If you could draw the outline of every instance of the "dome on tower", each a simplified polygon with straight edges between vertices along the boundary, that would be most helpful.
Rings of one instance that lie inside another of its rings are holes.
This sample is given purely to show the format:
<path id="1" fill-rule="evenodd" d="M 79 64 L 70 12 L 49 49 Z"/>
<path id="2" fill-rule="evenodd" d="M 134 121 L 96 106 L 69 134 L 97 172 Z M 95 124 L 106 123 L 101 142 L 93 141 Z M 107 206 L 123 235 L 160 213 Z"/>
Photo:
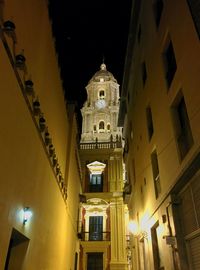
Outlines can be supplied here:
<path id="1" fill-rule="evenodd" d="M 99 82 L 110 81 L 117 82 L 117 80 L 116 80 L 111 72 L 107 71 L 105 63 L 102 63 L 100 67 L 100 70 L 96 72 L 90 81 L 91 82 Z"/>

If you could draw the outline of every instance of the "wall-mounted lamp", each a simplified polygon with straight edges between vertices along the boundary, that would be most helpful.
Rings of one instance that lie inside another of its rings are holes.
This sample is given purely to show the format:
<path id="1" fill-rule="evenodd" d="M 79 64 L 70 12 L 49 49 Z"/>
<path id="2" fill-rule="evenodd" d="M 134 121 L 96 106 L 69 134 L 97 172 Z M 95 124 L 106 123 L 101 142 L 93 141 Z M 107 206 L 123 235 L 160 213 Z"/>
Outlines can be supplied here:
<path id="1" fill-rule="evenodd" d="M 24 226 L 25 225 L 29 219 L 30 219 L 32 215 L 32 210 L 31 212 L 30 207 L 26 207 L 22 210 L 24 211 L 23 222 Z"/>

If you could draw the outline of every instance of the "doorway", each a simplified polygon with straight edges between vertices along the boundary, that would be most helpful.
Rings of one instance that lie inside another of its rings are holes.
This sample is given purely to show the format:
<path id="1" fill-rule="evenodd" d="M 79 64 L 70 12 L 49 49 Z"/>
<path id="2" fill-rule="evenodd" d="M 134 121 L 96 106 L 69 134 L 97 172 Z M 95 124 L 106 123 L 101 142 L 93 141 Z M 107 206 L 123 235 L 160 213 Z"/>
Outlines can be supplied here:
<path id="1" fill-rule="evenodd" d="M 28 246 L 30 240 L 18 231 L 14 229 L 13 228 L 9 244 L 4 270 L 18 270 L 22 269 L 24 260 Z"/>

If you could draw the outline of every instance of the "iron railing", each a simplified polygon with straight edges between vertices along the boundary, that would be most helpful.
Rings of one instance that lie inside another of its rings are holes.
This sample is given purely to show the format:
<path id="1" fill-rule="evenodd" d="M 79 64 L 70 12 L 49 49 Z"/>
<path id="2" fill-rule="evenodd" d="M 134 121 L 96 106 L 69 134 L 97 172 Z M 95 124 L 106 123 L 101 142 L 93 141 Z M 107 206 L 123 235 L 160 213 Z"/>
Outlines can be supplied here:
<path id="1" fill-rule="evenodd" d="M 83 241 L 110 241 L 110 232 L 82 232 L 78 234 L 79 238 Z"/>

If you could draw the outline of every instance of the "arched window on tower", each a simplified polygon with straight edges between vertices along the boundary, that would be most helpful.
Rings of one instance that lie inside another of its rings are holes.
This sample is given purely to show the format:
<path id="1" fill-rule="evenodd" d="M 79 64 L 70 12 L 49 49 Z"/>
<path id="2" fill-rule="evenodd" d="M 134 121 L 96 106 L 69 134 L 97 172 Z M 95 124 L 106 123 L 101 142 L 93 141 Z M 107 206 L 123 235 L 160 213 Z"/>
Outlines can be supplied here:
<path id="1" fill-rule="evenodd" d="M 104 121 L 100 121 L 99 124 L 99 130 L 104 130 Z"/>
<path id="2" fill-rule="evenodd" d="M 105 97 L 105 91 L 104 90 L 100 90 L 99 93 L 99 97 L 100 99 L 104 99 Z"/>
<path id="3" fill-rule="evenodd" d="M 110 124 L 107 124 L 107 131 L 110 132 Z"/>

